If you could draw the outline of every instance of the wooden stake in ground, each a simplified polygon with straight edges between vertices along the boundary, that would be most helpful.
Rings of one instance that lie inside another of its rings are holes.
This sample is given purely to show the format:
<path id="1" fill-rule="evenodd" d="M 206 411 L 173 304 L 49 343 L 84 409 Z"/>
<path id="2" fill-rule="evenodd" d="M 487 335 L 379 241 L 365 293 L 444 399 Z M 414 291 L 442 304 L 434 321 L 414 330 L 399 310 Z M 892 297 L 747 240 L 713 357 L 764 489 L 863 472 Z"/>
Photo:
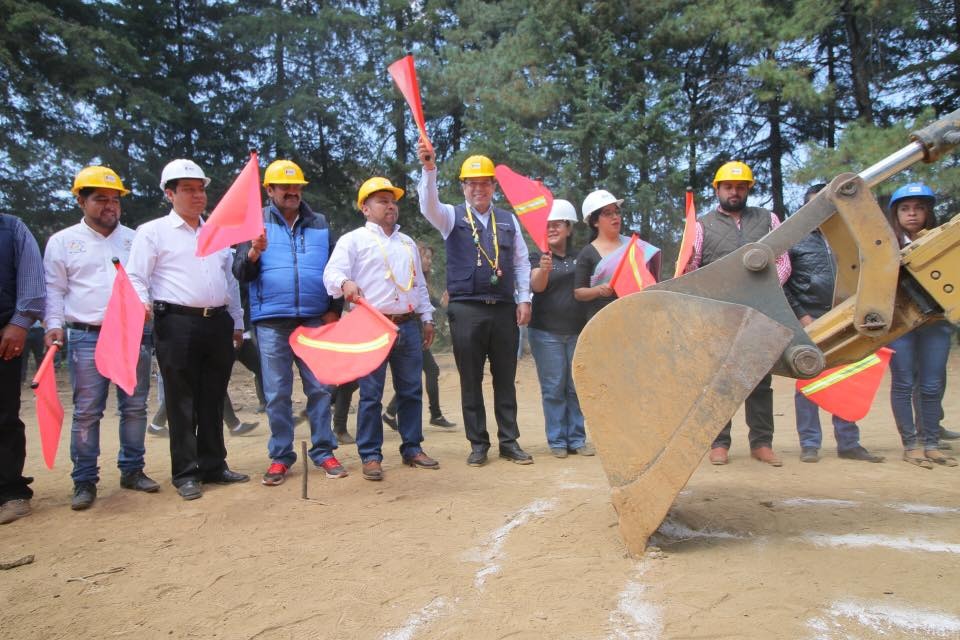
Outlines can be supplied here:
<path id="1" fill-rule="evenodd" d="M 303 462 L 302 466 L 303 470 L 302 477 L 302 499 L 308 499 L 308 479 L 309 467 L 307 453 L 307 445 L 306 441 L 301 441 L 301 458 Z"/>

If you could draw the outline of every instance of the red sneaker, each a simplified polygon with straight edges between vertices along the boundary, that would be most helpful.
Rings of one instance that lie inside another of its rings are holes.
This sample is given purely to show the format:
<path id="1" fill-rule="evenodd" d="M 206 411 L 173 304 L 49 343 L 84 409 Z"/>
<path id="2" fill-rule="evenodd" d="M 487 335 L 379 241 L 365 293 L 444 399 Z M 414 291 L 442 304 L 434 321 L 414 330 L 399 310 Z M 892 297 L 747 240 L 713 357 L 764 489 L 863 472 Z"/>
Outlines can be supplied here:
<path id="1" fill-rule="evenodd" d="M 270 466 L 262 479 L 262 484 L 268 486 L 276 486 L 282 484 L 285 479 L 286 474 L 288 470 L 287 466 L 281 463 L 274 462 Z"/>
<path id="2" fill-rule="evenodd" d="M 348 473 L 339 461 L 334 457 L 330 457 L 318 466 L 325 471 L 327 478 L 335 479 L 347 477 Z"/>

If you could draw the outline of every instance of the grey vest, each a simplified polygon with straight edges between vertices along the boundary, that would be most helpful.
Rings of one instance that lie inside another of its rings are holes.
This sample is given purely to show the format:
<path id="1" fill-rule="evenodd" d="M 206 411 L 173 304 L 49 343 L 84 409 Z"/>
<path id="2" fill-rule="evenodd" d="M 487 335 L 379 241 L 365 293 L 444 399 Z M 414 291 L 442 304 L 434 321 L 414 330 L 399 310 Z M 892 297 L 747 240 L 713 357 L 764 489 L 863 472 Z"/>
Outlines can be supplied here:
<path id="1" fill-rule="evenodd" d="M 728 255 L 744 245 L 757 241 L 766 235 L 771 229 L 771 214 L 768 210 L 757 207 L 746 207 L 741 213 L 739 229 L 733 218 L 715 209 L 701 217 L 700 221 L 703 228 L 703 239 L 701 267 L 705 266 Z"/>

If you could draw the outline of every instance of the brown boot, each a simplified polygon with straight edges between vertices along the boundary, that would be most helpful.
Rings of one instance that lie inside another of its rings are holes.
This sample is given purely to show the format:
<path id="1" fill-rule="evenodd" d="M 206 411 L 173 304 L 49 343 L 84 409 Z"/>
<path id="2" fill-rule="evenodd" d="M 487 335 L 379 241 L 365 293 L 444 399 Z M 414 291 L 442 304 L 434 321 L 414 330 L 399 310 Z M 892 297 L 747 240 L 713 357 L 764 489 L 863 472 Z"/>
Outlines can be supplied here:
<path id="1" fill-rule="evenodd" d="M 904 451 L 903 460 L 909 463 L 929 470 L 933 468 L 933 464 L 930 459 L 928 459 L 924 452 L 918 449 L 908 449 Z"/>
<path id="2" fill-rule="evenodd" d="M 762 446 L 751 450 L 751 457 L 757 460 L 775 467 L 782 467 L 782 461 L 774 452 L 770 446 Z"/>
<path id="3" fill-rule="evenodd" d="M 709 459 L 710 463 L 714 465 L 726 465 L 728 462 L 728 449 L 723 447 L 715 447 L 710 450 Z"/>
<path id="4" fill-rule="evenodd" d="M 954 467 L 958 466 L 958 461 L 953 457 L 946 455 L 937 449 L 924 450 L 925 457 L 934 463 L 937 464 L 949 467 Z"/>
<path id="5" fill-rule="evenodd" d="M 375 481 L 379 481 L 383 479 L 383 473 L 381 463 L 377 459 L 362 463 L 362 474 L 364 479 Z"/>

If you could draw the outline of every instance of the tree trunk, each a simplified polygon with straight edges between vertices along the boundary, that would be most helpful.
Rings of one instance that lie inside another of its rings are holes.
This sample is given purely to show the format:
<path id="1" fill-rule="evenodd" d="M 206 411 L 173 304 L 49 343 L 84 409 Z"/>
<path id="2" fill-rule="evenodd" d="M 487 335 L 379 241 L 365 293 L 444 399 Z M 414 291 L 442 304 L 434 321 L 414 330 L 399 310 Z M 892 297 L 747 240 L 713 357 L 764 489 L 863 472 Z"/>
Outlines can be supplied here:
<path id="1" fill-rule="evenodd" d="M 866 122 L 873 122 L 873 117 L 872 101 L 870 93 L 870 86 L 871 76 L 868 61 L 869 48 L 858 22 L 853 0 L 845 0 L 842 6 L 842 14 L 847 37 L 850 54 L 851 74 L 853 92 L 858 112 L 858 118 Z"/>

